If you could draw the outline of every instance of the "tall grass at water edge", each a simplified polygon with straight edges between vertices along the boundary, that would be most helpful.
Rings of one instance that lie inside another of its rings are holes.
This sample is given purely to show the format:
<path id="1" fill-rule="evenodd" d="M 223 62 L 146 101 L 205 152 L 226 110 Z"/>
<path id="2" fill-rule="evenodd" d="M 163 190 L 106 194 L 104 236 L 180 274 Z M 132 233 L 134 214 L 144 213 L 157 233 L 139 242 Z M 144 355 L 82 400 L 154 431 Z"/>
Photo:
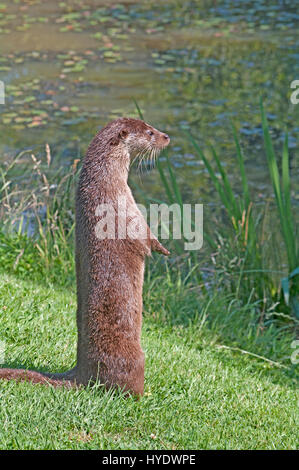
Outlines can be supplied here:
<path id="1" fill-rule="evenodd" d="M 234 124 L 231 123 L 241 181 L 241 192 L 237 195 L 218 154 L 213 146 L 209 145 L 208 152 L 204 152 L 191 133 L 186 133 L 186 137 L 205 166 L 221 202 L 221 211 L 228 223 L 217 226 L 213 234 L 205 232 L 204 237 L 214 254 L 211 258 L 215 268 L 214 272 L 218 281 L 216 285 L 221 285 L 236 298 L 247 302 L 249 298 L 258 303 L 260 319 L 263 320 L 265 313 L 271 311 L 288 320 L 288 314 L 299 320 L 299 256 L 298 231 L 291 202 L 291 183 L 289 169 L 288 136 L 286 132 L 281 159 L 281 171 L 279 171 L 278 160 L 275 153 L 263 104 L 261 99 L 260 106 L 265 152 L 274 194 L 275 207 L 271 211 L 271 221 L 269 221 L 269 205 L 260 208 L 251 197 L 246 173 L 245 160 Z M 183 210 L 183 199 L 175 172 L 167 152 L 164 152 L 165 166 L 158 162 L 157 166 L 166 195 L 170 204 L 176 203 Z M 273 256 L 273 249 L 281 252 L 281 259 L 274 265 L 270 260 Z M 191 252 L 189 255 L 193 261 L 194 274 L 202 268 L 198 265 L 194 270 L 194 261 L 198 263 L 198 256 Z M 273 232 L 279 228 L 281 240 Z M 177 251 L 182 252 L 182 245 L 176 244 Z M 138 106 L 139 115 L 143 116 Z"/>

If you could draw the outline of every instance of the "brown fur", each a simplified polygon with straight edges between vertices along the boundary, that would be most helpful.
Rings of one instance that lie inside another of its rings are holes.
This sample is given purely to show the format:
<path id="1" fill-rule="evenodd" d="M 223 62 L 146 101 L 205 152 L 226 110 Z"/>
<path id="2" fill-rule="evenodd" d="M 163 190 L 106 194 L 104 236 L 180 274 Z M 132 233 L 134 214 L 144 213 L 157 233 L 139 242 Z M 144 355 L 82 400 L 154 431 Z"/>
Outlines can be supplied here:
<path id="1" fill-rule="evenodd" d="M 61 374 L 54 374 L 20 370 L 0 369 L 0 378 L 8 379 L 27 380 L 36 383 L 50 383 L 56 386 L 86 384 L 98 380 L 108 388 L 117 386 L 135 395 L 142 395 L 144 384 L 144 356 L 140 343 L 142 316 L 142 291 L 145 256 L 155 251 L 168 255 L 169 253 L 151 233 L 147 226 L 147 238 L 104 239 L 98 239 L 95 230 L 99 217 L 96 210 L 99 204 L 111 203 L 117 212 L 117 201 L 119 196 L 125 196 L 128 208 L 140 220 L 144 220 L 137 207 L 127 181 L 130 162 L 141 153 L 160 150 L 169 143 L 169 137 L 153 128 L 141 120 L 128 118 L 122 118 L 111 122 L 99 132 L 92 141 L 87 151 L 80 176 L 76 197 L 76 265 L 77 287 L 77 326 L 78 330 L 77 363 L 76 368 Z"/>

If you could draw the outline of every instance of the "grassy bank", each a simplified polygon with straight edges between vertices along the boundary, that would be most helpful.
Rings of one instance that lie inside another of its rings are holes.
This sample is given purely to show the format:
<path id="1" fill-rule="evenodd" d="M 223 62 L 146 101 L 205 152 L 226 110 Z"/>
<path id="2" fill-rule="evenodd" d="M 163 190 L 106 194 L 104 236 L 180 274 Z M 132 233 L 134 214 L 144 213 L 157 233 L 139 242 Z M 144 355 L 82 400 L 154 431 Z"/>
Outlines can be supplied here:
<path id="1" fill-rule="evenodd" d="M 139 402 L 104 392 L 98 387 L 72 391 L 23 383 L 1 382 L 0 387 L 0 449 L 173 449 L 230 449 L 234 448 L 251 449 L 287 449 L 296 448 L 296 393 L 293 381 L 285 375 L 281 369 L 265 361 L 225 348 L 206 333 L 202 318 L 197 318 L 184 327 L 180 324 L 174 327 L 157 320 L 153 311 L 145 313 L 142 341 L 146 356 L 145 396 Z M 75 296 L 69 290 L 55 286 L 51 287 L 2 274 L 0 284 L 0 337 L 6 341 L 6 366 L 16 367 L 20 365 L 45 370 L 65 370 L 74 363 L 76 334 L 75 321 Z M 177 307 L 171 306 L 173 314 L 181 315 L 181 305 L 185 304 L 186 296 L 176 291 Z"/>

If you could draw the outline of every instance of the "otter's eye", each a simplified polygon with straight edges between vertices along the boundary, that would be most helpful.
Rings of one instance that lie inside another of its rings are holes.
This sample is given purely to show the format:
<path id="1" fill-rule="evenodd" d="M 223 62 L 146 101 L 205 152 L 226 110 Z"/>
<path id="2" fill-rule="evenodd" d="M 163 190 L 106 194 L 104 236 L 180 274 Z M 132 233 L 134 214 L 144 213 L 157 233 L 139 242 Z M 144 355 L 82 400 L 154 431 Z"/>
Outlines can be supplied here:
<path id="1" fill-rule="evenodd" d="M 149 130 L 147 130 L 147 133 L 151 136 L 153 136 L 154 135 L 153 131 Z"/>

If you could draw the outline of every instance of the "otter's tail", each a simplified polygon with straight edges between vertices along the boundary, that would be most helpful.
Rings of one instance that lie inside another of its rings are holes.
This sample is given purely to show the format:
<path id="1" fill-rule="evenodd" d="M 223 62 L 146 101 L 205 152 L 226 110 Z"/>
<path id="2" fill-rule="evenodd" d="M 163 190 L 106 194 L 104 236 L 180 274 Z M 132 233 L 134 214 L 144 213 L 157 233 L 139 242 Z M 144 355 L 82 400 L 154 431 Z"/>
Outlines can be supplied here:
<path id="1" fill-rule="evenodd" d="M 57 374 L 43 373 L 35 371 L 28 370 L 22 369 L 16 369 L 2 368 L 0 371 L 0 379 L 8 380 L 23 381 L 30 382 L 36 384 L 52 385 L 56 387 L 64 386 L 69 388 L 75 385 L 74 380 L 73 382 L 71 371 L 65 372 L 67 373 Z"/>

